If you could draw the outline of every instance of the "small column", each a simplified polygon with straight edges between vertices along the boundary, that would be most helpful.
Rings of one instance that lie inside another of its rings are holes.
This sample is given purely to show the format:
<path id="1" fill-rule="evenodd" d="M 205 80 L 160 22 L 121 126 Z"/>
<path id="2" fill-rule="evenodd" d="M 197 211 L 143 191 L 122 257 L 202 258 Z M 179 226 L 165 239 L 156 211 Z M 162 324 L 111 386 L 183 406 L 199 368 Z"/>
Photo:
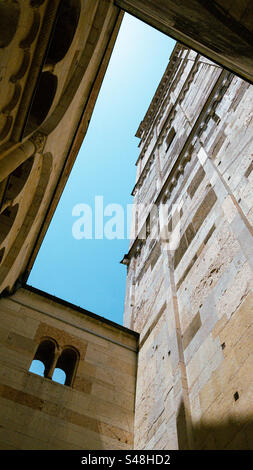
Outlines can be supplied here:
<path id="1" fill-rule="evenodd" d="M 61 350 L 57 351 L 55 353 L 53 362 L 51 364 L 46 376 L 47 377 L 45 378 L 52 379 L 53 374 L 59 357 L 60 357 L 61 351 Z"/>
<path id="2" fill-rule="evenodd" d="M 2 160 L 0 157 L 0 183 L 6 178 L 19 166 L 36 152 L 41 153 L 44 147 L 46 139 L 46 136 L 40 133 L 35 133 L 31 138 L 14 150 L 3 157 Z"/>

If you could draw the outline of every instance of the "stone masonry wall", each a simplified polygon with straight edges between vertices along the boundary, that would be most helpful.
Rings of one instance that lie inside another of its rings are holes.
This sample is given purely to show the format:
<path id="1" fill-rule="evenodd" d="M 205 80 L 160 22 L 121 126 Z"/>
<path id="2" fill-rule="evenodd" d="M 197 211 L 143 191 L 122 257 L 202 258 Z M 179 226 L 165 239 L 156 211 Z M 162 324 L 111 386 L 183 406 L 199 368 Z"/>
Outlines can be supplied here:
<path id="1" fill-rule="evenodd" d="M 41 449 L 66 450 L 81 449 L 131 449 L 133 445 L 133 425 L 136 370 L 136 357 L 137 335 L 100 318 L 83 313 L 73 307 L 65 305 L 38 293 L 25 289 L 20 289 L 14 296 L 0 299 L 1 321 L 0 333 L 1 339 L 0 362 L 0 416 L 1 420 L 0 435 L 0 449 Z M 53 338 L 61 347 L 68 345 L 77 349 L 80 357 L 73 386 L 67 386 L 28 371 L 40 340 L 45 337 Z"/>
<path id="2" fill-rule="evenodd" d="M 253 234 L 252 230 L 253 206 L 253 139 L 253 87 L 193 52 L 178 46 L 173 75 L 169 67 L 159 86 L 157 104 L 150 107 L 141 125 L 141 154 L 137 165 L 141 165 L 142 158 L 157 170 L 149 194 L 155 191 L 155 196 L 148 201 L 145 209 L 139 208 L 139 228 L 146 224 L 146 238 L 133 241 L 128 254 L 128 279 L 125 309 L 125 324 L 140 333 L 135 420 L 135 447 L 145 449 L 175 449 L 182 448 L 225 449 L 252 448 L 252 423 L 253 407 L 251 398 L 253 383 L 252 353 L 253 309 Z M 178 214 L 178 245 L 169 247 L 162 234 L 157 219 L 152 223 L 150 200 L 158 206 L 165 203 L 169 206 L 167 222 L 170 231 L 173 226 L 173 211 Z M 136 203 L 150 181 L 149 176 L 140 172 L 134 191 Z M 152 148 L 144 143 L 151 140 L 156 128 L 156 142 Z M 149 120 L 152 108 L 153 118 Z"/>

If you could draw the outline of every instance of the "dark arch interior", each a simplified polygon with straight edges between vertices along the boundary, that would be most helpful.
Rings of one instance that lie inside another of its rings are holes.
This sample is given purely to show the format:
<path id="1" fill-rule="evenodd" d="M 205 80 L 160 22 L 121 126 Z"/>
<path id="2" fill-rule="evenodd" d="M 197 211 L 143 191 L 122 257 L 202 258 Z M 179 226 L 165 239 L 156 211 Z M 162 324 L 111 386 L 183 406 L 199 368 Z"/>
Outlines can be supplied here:
<path id="1" fill-rule="evenodd" d="M 42 72 L 38 82 L 37 88 L 33 99 L 26 126 L 25 135 L 35 130 L 45 119 L 50 109 L 56 92 L 57 86 L 57 76 L 49 72 Z"/>
<path id="2" fill-rule="evenodd" d="M 8 206 L 0 215 L 0 243 L 2 243 L 10 231 L 16 217 L 19 205 L 15 204 L 14 206 Z"/>
<path id="3" fill-rule="evenodd" d="M 34 156 L 32 156 L 23 163 L 13 171 L 9 177 L 7 186 L 5 194 L 4 200 L 13 200 L 20 193 L 29 177 L 33 164 L 34 160 Z"/>
<path id="4" fill-rule="evenodd" d="M 16 3 L 8 3 L 5 1 L 1 1 L 0 4 L 0 47 L 2 48 L 8 46 L 16 32 L 20 14 L 20 6 Z"/>
<path id="5" fill-rule="evenodd" d="M 30 0 L 30 5 L 33 7 L 38 7 L 43 4 L 45 0 Z"/>
<path id="6" fill-rule="evenodd" d="M 79 18 L 80 12 L 80 4 L 79 0 L 63 0 L 60 5 L 57 19 L 51 40 L 47 56 L 46 63 L 50 64 L 54 64 L 58 62 L 63 59 L 67 52 L 72 42 L 77 26 Z"/>
<path id="7" fill-rule="evenodd" d="M 34 360 L 38 360 L 42 362 L 45 366 L 44 377 L 47 377 L 49 371 L 54 359 L 55 349 L 55 345 L 53 341 L 49 340 L 43 340 L 45 341 L 41 342 L 38 348 L 34 357 Z"/>
<path id="8" fill-rule="evenodd" d="M 5 249 L 6 248 L 2 248 L 0 251 L 0 264 L 2 260 L 4 255 Z"/>
<path id="9" fill-rule="evenodd" d="M 61 369 L 65 372 L 66 376 L 66 379 L 64 385 L 71 385 L 76 363 L 78 357 L 76 351 L 70 348 L 65 348 L 57 361 L 56 368 Z"/>

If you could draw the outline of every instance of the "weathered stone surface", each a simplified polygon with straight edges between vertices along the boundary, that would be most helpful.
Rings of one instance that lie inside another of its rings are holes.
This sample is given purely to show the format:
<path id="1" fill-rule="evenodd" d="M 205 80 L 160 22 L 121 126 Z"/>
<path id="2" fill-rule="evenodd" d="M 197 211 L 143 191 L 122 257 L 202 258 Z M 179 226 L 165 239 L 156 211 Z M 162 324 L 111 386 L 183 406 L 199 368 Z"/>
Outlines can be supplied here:
<path id="1" fill-rule="evenodd" d="M 8 312 L 8 323 L 0 331 L 2 346 L 0 350 L 0 391 L 2 432 L 0 436 L 1 448 L 32 449 L 128 449 L 133 447 L 133 428 L 137 358 L 137 336 L 130 331 L 97 317 L 80 312 L 69 306 L 52 300 L 41 293 L 26 289 L 21 289 L 12 297 L 0 300 L 1 316 Z M 48 378 L 29 372 L 29 368 L 39 344 L 43 338 L 52 338 L 61 349 L 66 346 L 75 348 L 78 352 L 79 358 L 72 386 L 62 385 Z"/>
<path id="2" fill-rule="evenodd" d="M 112 51 L 123 15 L 111 0 L 77 2 L 53 0 L 45 0 L 37 2 L 14 2 L 12 6 L 7 2 L 0 2 L 0 79 L 1 85 L 0 108 L 0 294 L 5 290 L 10 292 L 27 279 L 70 172 L 87 130 L 96 100 Z"/>
<path id="3" fill-rule="evenodd" d="M 253 129 L 252 110 L 253 88 L 195 54 L 177 46 L 171 60 L 176 64 L 173 75 L 169 66 L 139 129 L 141 156 L 148 163 L 151 153 L 157 161 L 153 168 L 160 167 L 163 171 L 143 176 L 138 158 L 138 186 L 134 199 L 138 203 L 138 193 L 157 191 L 154 200 L 169 204 L 168 225 L 170 232 L 173 227 L 172 210 L 180 214 L 177 245 L 171 249 L 158 234 L 152 244 L 147 240 L 133 263 L 133 244 L 128 254 L 131 268 L 127 291 L 135 278 L 139 280 L 134 286 L 134 301 L 130 309 L 125 304 L 125 318 L 131 321 L 131 327 L 140 332 L 140 344 L 137 380 L 135 418 L 135 444 L 136 448 L 157 449 L 167 445 L 171 448 L 224 449 L 253 448 L 245 434 L 247 428 L 250 432 L 253 408 L 250 397 L 252 386 L 252 325 L 253 259 L 252 204 L 253 200 L 252 181 Z M 146 261 L 152 259 L 152 247 L 161 243 L 161 253 L 152 271 Z M 167 150 L 166 139 L 171 136 L 173 128 L 173 137 Z M 157 133 L 157 141 L 154 140 L 154 128 Z M 170 89 L 167 95 L 163 90 Z"/>

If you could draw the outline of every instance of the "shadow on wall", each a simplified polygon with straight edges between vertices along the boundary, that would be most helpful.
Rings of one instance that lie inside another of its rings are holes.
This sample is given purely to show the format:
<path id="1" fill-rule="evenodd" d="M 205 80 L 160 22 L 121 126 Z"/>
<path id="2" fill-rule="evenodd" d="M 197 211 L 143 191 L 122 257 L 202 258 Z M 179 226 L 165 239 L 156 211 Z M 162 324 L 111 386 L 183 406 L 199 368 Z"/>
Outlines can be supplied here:
<path id="1" fill-rule="evenodd" d="M 191 429 L 193 445 L 192 446 L 194 450 L 253 450 L 253 415 L 243 416 L 233 416 L 232 414 L 227 416 L 225 420 L 221 420 L 218 422 L 203 423 L 193 424 Z M 187 449 L 187 444 L 186 423 L 184 405 L 181 404 L 177 417 L 177 427 L 179 448 L 180 450 Z"/>

